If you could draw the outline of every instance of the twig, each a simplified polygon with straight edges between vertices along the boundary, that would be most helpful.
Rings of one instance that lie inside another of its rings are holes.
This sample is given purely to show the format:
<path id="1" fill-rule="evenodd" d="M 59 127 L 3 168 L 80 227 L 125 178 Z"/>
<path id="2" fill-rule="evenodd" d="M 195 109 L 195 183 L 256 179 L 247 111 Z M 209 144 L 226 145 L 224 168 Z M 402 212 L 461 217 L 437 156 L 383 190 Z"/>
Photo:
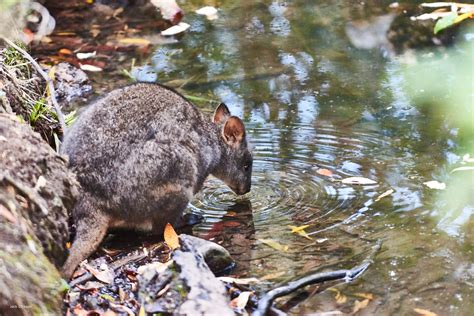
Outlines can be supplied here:
<path id="1" fill-rule="evenodd" d="M 369 266 L 372 262 L 372 258 L 381 246 L 380 239 L 373 248 L 369 257 L 360 265 L 348 270 L 341 270 L 318 273 L 301 278 L 301 279 L 290 282 L 287 285 L 276 288 L 268 292 L 259 300 L 257 310 L 252 313 L 252 316 L 264 316 L 276 298 L 289 294 L 305 286 L 324 282 L 343 279 L 347 282 L 349 282 L 361 275 Z"/>
<path id="2" fill-rule="evenodd" d="M 64 117 L 56 98 L 56 94 L 53 81 L 48 75 L 48 74 L 44 72 L 40 65 L 36 62 L 30 54 L 18 46 L 12 41 L 5 37 L 0 35 L 0 38 L 23 55 L 33 66 L 41 76 L 47 83 L 49 91 L 50 98 L 58 118 L 59 123 L 63 133 L 66 131 L 66 127 Z"/>

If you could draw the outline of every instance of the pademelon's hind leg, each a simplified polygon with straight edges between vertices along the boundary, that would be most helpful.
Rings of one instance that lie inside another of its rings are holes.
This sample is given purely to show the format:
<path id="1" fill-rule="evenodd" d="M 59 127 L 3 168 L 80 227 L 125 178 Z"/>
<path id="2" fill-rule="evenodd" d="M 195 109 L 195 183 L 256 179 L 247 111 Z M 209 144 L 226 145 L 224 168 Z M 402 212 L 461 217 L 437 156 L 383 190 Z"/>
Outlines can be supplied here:
<path id="1" fill-rule="evenodd" d="M 109 225 L 109 217 L 98 208 L 92 198 L 84 197 L 76 204 L 73 214 L 74 215 L 76 226 L 76 235 L 73 243 L 69 251 L 69 255 L 62 268 L 62 275 L 65 279 L 69 279 L 79 264 L 90 256 L 97 248 L 105 236 Z"/>

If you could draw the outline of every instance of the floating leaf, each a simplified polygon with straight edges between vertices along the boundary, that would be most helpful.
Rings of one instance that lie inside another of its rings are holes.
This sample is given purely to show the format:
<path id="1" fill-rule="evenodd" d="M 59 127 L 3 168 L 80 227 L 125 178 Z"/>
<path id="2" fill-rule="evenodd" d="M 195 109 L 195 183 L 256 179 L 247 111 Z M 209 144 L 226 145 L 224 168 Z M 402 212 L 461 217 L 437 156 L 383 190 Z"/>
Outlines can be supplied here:
<path id="1" fill-rule="evenodd" d="M 214 20 L 218 18 L 217 12 L 218 14 L 218 12 L 216 8 L 211 6 L 205 6 L 195 11 L 196 13 L 201 15 L 205 15 L 208 20 Z"/>
<path id="2" fill-rule="evenodd" d="M 433 181 L 429 181 L 422 183 L 431 189 L 444 190 L 446 188 L 446 184 L 441 182 L 435 181 L 437 180 L 431 180 Z"/>
<path id="3" fill-rule="evenodd" d="M 291 228 L 291 232 L 299 235 L 310 240 L 312 239 L 306 232 L 304 229 L 310 227 L 310 225 L 295 226 L 290 225 L 287 227 Z"/>
<path id="4" fill-rule="evenodd" d="M 151 0 L 150 2 L 159 9 L 163 18 L 167 20 L 171 21 L 175 24 L 179 22 L 183 16 L 184 15 L 182 10 L 178 5 L 175 0 Z"/>
<path id="5" fill-rule="evenodd" d="M 459 167 L 452 170 L 451 173 L 455 172 L 464 171 L 470 171 L 474 170 L 474 166 L 462 166 L 464 167 Z"/>
<path id="6" fill-rule="evenodd" d="M 443 17 L 436 22 L 434 29 L 434 34 L 436 34 L 440 31 L 451 26 L 456 23 L 457 22 L 455 22 L 458 16 L 456 12 L 453 12 Z"/>
<path id="7" fill-rule="evenodd" d="M 150 45 L 151 42 L 149 40 L 141 38 L 123 38 L 118 40 L 119 42 L 119 43 L 128 45 L 141 46 L 146 46 Z"/>
<path id="8" fill-rule="evenodd" d="M 252 283 L 256 283 L 260 282 L 260 280 L 256 278 L 243 278 L 239 279 L 230 277 L 218 277 L 218 279 L 222 281 L 222 282 L 240 284 L 242 285 L 246 285 Z"/>
<path id="9" fill-rule="evenodd" d="M 351 177 L 341 180 L 342 183 L 347 184 L 365 185 L 376 184 L 377 182 L 373 180 L 367 178 L 361 177 Z"/>
<path id="10" fill-rule="evenodd" d="M 357 300 L 355 302 L 352 313 L 354 314 L 368 306 L 369 300 L 370 299 L 365 299 L 361 301 Z"/>
<path id="11" fill-rule="evenodd" d="M 333 174 L 331 170 L 322 168 L 320 169 L 319 169 L 315 172 L 317 173 L 324 176 L 331 177 Z"/>
<path id="12" fill-rule="evenodd" d="M 432 312 L 428 310 L 417 308 L 412 309 L 418 314 L 424 316 L 437 316 L 437 314 Z"/>
<path id="13" fill-rule="evenodd" d="M 386 197 L 392 194 L 393 192 L 394 194 L 394 190 L 392 189 L 390 189 L 386 191 L 380 195 L 374 200 L 377 201 L 378 201 L 385 197 Z"/>
<path id="14" fill-rule="evenodd" d="M 472 158 L 471 159 L 470 154 L 465 154 L 463 157 L 463 162 L 466 163 L 472 163 L 474 162 L 474 158 Z"/>
<path id="15" fill-rule="evenodd" d="M 170 36 L 178 34 L 183 32 L 189 28 L 190 26 L 189 24 L 182 22 L 181 22 L 177 25 L 175 25 L 161 32 L 161 35 L 166 36 Z"/>
<path id="16" fill-rule="evenodd" d="M 167 223 L 165 227 L 164 234 L 164 239 L 168 246 L 173 250 L 174 250 L 180 247 L 179 238 L 171 224 Z"/>
<path id="17" fill-rule="evenodd" d="M 329 290 L 336 293 L 335 298 L 337 303 L 339 304 L 343 304 L 347 301 L 347 297 L 341 293 L 338 289 L 332 288 L 327 289 Z"/>
<path id="18" fill-rule="evenodd" d="M 276 250 L 287 252 L 289 248 L 289 246 L 285 245 L 283 245 L 274 240 L 270 239 L 258 239 L 259 241 L 272 248 Z"/>

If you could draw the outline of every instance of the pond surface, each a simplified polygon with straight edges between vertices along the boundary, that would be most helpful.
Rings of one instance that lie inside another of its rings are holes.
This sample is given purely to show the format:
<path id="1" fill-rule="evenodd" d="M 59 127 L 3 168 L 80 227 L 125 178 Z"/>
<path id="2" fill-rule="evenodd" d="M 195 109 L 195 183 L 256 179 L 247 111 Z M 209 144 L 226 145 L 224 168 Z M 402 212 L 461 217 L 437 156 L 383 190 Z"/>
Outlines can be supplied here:
<path id="1" fill-rule="evenodd" d="M 422 182 L 443 178 L 448 167 L 461 161 L 455 130 L 446 125 L 438 114 L 420 112 L 403 88 L 402 62 L 384 36 L 397 13 L 388 9 L 389 1 L 359 3 L 348 7 L 345 1 L 320 2 L 306 1 L 283 2 L 277 1 L 219 1 L 219 19 L 211 21 L 192 12 L 205 4 L 194 0 L 181 5 L 187 14 L 183 20 L 192 26 L 184 36 L 172 43 L 158 46 L 150 58 L 140 61 L 142 79 L 158 80 L 178 88 L 202 109 L 210 113 L 218 101 L 225 102 L 234 114 L 244 118 L 254 150 L 252 192 L 238 198 L 220 181 L 210 178 L 187 211 L 203 215 L 205 221 L 193 228 L 196 235 L 219 242 L 229 249 L 237 261 L 236 276 L 266 278 L 262 290 L 269 289 L 281 282 L 319 271 L 353 267 L 364 260 L 379 239 L 383 243 L 368 271 L 356 281 L 334 286 L 346 299 L 336 300 L 336 290 L 311 287 L 304 293 L 285 306 L 289 313 L 300 314 L 334 311 L 351 312 L 356 300 L 363 300 L 359 293 L 372 294 L 373 298 L 360 314 L 415 314 L 414 308 L 426 309 L 441 315 L 467 315 L 474 310 L 474 283 L 472 205 L 466 205 L 448 215 L 440 213 L 439 192 L 425 187 Z M 372 179 L 377 184 L 367 185 L 344 184 L 340 180 L 354 176 Z M 292 233 L 290 226 L 304 226 L 307 237 Z M 267 240 L 277 243 L 271 247 Z"/>

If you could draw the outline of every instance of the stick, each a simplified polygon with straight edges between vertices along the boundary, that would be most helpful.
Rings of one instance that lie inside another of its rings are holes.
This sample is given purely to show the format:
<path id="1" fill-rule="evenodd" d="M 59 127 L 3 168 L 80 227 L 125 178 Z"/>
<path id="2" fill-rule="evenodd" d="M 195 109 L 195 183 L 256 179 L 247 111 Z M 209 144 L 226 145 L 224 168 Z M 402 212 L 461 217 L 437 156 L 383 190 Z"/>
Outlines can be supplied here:
<path id="1" fill-rule="evenodd" d="M 264 316 L 276 298 L 289 294 L 307 285 L 343 279 L 348 283 L 359 276 L 368 268 L 372 261 L 371 259 L 380 248 L 381 244 L 380 239 L 373 248 L 370 256 L 360 265 L 348 270 L 341 270 L 318 273 L 301 278 L 301 279 L 290 282 L 287 285 L 276 288 L 268 292 L 259 300 L 257 310 L 252 313 L 252 316 Z"/>
<path id="2" fill-rule="evenodd" d="M 56 98 L 56 94 L 53 81 L 48 75 L 49 74 L 45 73 L 41 67 L 33 58 L 29 53 L 22 49 L 13 42 L 5 37 L 0 35 L 0 38 L 23 55 L 33 66 L 41 76 L 47 83 L 51 100 L 52 103 L 58 118 L 59 124 L 64 134 L 66 130 L 66 127 L 63 114 L 58 103 Z"/>

